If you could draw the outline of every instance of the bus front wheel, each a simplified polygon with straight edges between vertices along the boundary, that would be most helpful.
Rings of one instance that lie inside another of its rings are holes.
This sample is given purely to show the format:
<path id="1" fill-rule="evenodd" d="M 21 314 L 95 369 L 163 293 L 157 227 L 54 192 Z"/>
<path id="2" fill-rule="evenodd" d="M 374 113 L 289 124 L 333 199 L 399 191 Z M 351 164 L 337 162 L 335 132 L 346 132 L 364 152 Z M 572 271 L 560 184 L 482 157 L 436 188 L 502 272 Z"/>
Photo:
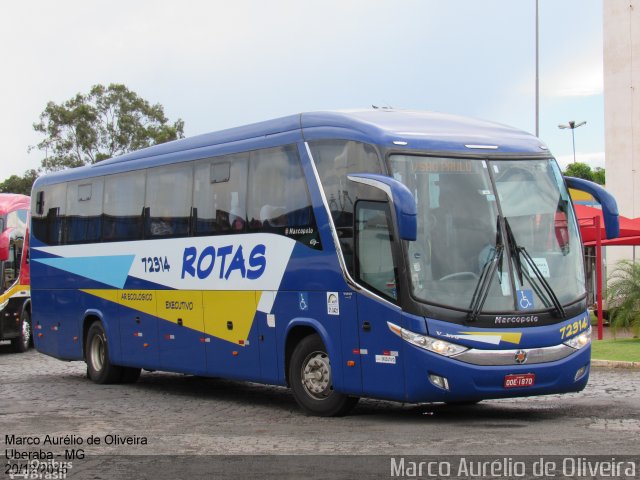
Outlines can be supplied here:
<path id="1" fill-rule="evenodd" d="M 107 338 L 103 327 L 100 322 L 94 322 L 89 328 L 86 340 L 85 349 L 88 376 L 94 382 L 100 384 L 107 384 L 119 382 L 122 376 L 122 371 L 121 367 L 111 364 L 109 360 L 109 354 Z"/>
<path id="2" fill-rule="evenodd" d="M 355 406 L 359 399 L 334 391 L 332 385 L 331 366 L 326 349 L 319 335 L 313 334 L 302 339 L 295 348 L 290 359 L 289 370 L 290 384 L 296 401 L 306 414 L 321 416 L 340 416 L 345 414 Z"/>
<path id="3" fill-rule="evenodd" d="M 11 347 L 14 352 L 18 353 L 22 353 L 26 352 L 29 348 L 31 342 L 32 336 L 31 320 L 29 311 L 25 309 L 21 314 L 20 323 L 20 334 L 18 338 L 12 339 Z"/>

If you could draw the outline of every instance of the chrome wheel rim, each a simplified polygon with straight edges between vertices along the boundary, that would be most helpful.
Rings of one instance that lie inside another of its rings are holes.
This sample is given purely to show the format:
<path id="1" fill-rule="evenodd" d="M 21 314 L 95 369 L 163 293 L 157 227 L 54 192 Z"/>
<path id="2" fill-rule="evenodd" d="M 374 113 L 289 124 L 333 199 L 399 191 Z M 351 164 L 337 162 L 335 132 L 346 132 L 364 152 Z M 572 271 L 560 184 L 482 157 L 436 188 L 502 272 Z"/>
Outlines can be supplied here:
<path id="1" fill-rule="evenodd" d="M 303 388 L 310 397 L 320 400 L 326 399 L 331 393 L 331 369 L 328 356 L 325 352 L 317 351 L 308 355 L 302 365 L 301 374 Z"/>
<path id="2" fill-rule="evenodd" d="M 95 335 L 91 341 L 90 356 L 92 366 L 95 371 L 101 371 L 103 367 L 105 359 L 105 343 L 103 337 L 100 335 Z"/>
<path id="3" fill-rule="evenodd" d="M 21 339 L 24 350 L 28 349 L 30 341 L 31 330 L 30 325 L 28 321 L 23 320 L 22 325 L 22 334 Z"/>

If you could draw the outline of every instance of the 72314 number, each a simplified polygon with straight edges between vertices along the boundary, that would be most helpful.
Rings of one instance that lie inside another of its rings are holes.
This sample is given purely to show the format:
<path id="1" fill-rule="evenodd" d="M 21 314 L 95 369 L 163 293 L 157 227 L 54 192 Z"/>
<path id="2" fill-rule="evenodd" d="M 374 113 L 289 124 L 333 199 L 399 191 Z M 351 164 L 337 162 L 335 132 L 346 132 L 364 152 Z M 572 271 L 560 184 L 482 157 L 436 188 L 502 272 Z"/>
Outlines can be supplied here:
<path id="1" fill-rule="evenodd" d="M 166 256 L 162 257 L 142 257 L 141 260 L 144 265 L 144 270 L 146 273 L 169 272 L 170 270 L 170 265 Z"/>

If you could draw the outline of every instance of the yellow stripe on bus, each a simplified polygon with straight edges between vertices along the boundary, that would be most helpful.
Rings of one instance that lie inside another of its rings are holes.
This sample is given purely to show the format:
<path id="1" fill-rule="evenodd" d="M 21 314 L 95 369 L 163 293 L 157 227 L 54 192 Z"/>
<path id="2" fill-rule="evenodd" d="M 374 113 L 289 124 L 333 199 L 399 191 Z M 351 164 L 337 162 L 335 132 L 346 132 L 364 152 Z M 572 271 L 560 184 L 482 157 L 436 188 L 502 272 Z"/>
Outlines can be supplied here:
<path id="1" fill-rule="evenodd" d="M 0 304 L 13 297 L 28 297 L 30 293 L 30 286 L 18 283 L 14 283 L 11 287 L 0 296 Z"/>
<path id="2" fill-rule="evenodd" d="M 210 291 L 142 290 L 85 289 L 83 292 L 126 307 L 174 323 L 182 322 L 182 326 L 237 344 L 241 344 L 247 341 L 256 313 L 262 291 Z"/>
<path id="3" fill-rule="evenodd" d="M 514 344 L 519 344 L 521 340 L 522 333 L 505 332 L 481 332 L 473 331 L 471 332 L 460 332 L 460 334 L 479 336 L 496 337 L 500 337 L 502 342 L 503 341 Z"/>
<path id="4" fill-rule="evenodd" d="M 256 298 L 259 292 L 251 291 L 202 291 L 203 300 L 205 327 L 205 333 L 237 344 L 239 340 L 247 341 L 257 308 Z"/>

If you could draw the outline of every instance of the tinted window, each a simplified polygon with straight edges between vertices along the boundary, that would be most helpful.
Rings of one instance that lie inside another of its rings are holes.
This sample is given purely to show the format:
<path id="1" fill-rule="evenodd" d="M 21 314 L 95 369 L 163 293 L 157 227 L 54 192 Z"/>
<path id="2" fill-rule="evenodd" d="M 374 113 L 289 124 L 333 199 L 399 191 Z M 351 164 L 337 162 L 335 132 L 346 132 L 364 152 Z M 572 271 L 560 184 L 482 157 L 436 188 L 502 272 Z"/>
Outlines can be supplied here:
<path id="1" fill-rule="evenodd" d="M 353 244 L 354 206 L 357 199 L 385 200 L 384 194 L 374 188 L 352 182 L 347 179 L 348 173 L 384 173 L 376 151 L 372 146 L 353 141 L 337 140 L 312 142 L 310 146 L 315 164 L 317 169 L 339 239 L 344 259 L 350 274 L 354 274 Z"/>
<path id="2" fill-rule="evenodd" d="M 287 236 L 319 250 L 321 245 L 306 182 L 295 146 L 287 146 L 225 156 L 78 181 L 65 184 L 46 188 L 43 192 L 36 192 L 35 208 L 42 206 L 43 214 L 33 216 L 34 234 L 46 244 L 89 243 L 104 241 L 124 241 L 159 238 L 229 234 L 248 232 L 268 232 Z"/>
<path id="3" fill-rule="evenodd" d="M 193 178 L 192 165 L 188 164 L 162 167 L 151 169 L 147 172 L 146 195 L 146 238 L 169 237 L 189 236 L 190 213 L 192 197 L 192 182 Z"/>
<path id="4" fill-rule="evenodd" d="M 34 236 L 44 243 L 50 245 L 60 245 L 64 243 L 63 231 L 66 209 L 66 184 L 58 184 L 44 187 L 41 194 L 36 195 L 42 201 L 40 213 L 34 213 L 32 219 L 32 226 Z"/>
<path id="5" fill-rule="evenodd" d="M 20 265 L 17 256 L 17 251 L 22 251 L 23 239 L 16 239 L 15 242 L 12 238 L 9 245 L 8 258 L 2 265 L 0 269 L 2 273 L 2 284 L 0 287 L 0 292 L 3 292 L 13 285 L 19 274 L 19 269 Z"/>
<path id="6" fill-rule="evenodd" d="M 105 176 L 104 194 L 103 241 L 120 241 L 141 239 L 143 235 L 143 217 L 145 182 L 145 171 L 140 171 L 129 173 Z"/>
<path id="7" fill-rule="evenodd" d="M 67 194 L 66 243 L 70 244 L 99 242 L 101 238 L 102 222 L 102 206 L 104 181 L 101 177 L 97 179 L 88 179 L 77 182 L 68 183 Z"/>
<path id="8" fill-rule="evenodd" d="M 195 235 L 205 235 L 231 233 L 240 233 L 245 231 L 246 217 L 246 189 L 247 167 L 249 154 L 247 153 L 200 161 L 195 164 L 194 187 L 194 197 Z"/>
<path id="9" fill-rule="evenodd" d="M 275 233 L 291 237 L 312 248 L 321 249 L 319 233 L 316 226 L 306 181 L 295 146 L 289 146 L 252 151 L 249 169 L 249 191 L 248 214 L 250 231 Z"/>
<path id="10" fill-rule="evenodd" d="M 395 299 L 397 295 L 395 272 L 392 253 L 392 237 L 390 233 L 390 217 L 387 203 L 362 201 L 357 204 L 356 240 L 357 248 L 357 274 L 362 283 L 388 298 Z"/>

